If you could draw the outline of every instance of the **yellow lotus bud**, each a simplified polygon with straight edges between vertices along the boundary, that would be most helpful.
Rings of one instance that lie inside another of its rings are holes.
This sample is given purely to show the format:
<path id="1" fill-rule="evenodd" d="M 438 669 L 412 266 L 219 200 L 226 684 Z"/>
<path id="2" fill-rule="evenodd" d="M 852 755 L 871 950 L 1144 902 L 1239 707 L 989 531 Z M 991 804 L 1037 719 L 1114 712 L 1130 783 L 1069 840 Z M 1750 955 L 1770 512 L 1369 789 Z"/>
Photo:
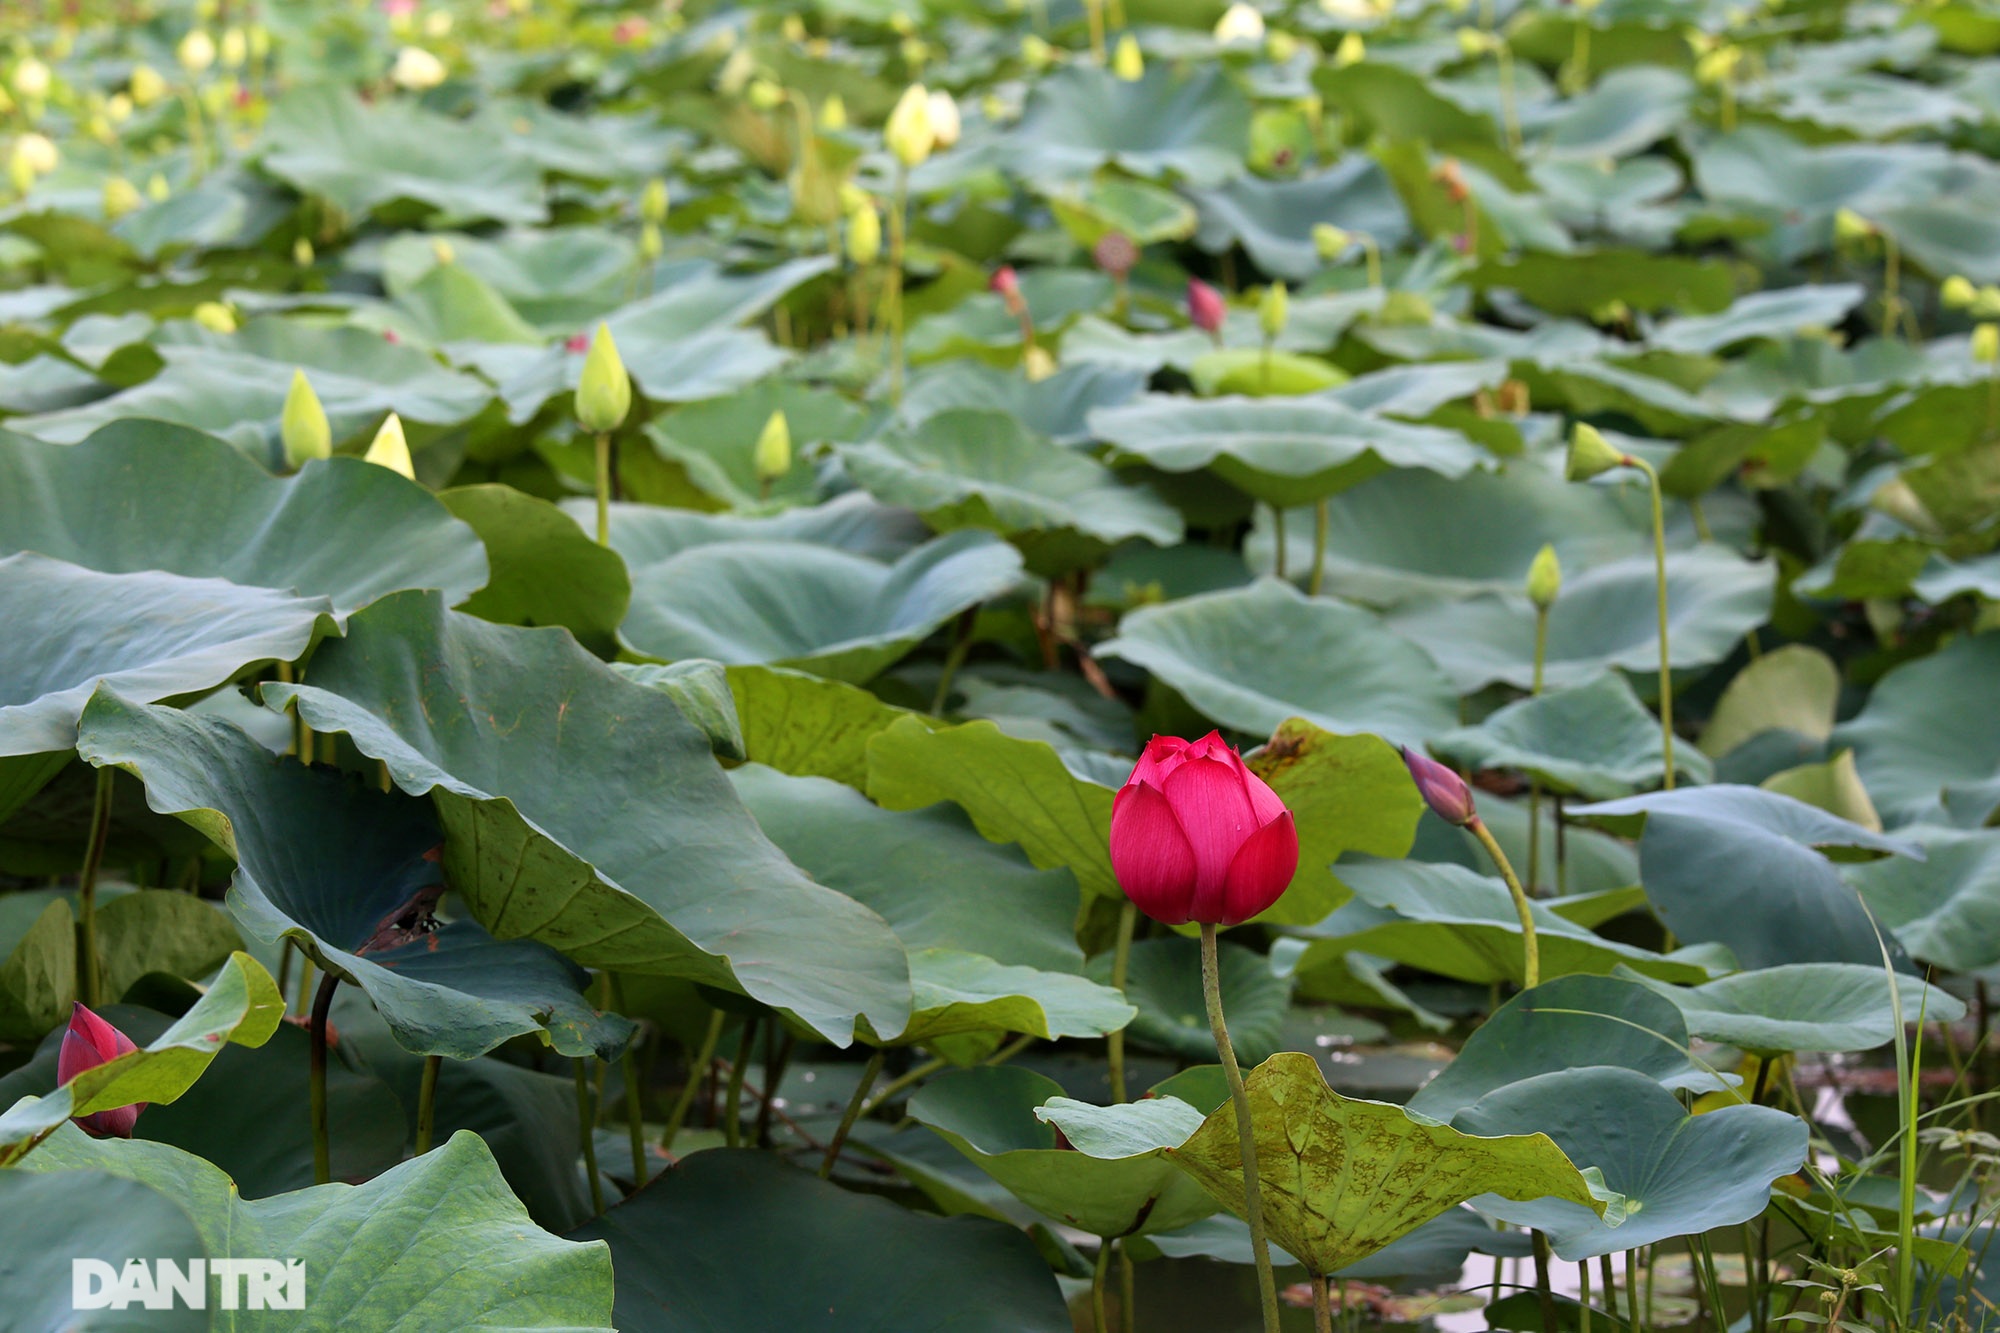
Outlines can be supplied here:
<path id="1" fill-rule="evenodd" d="M 188 74 L 198 77 L 212 66 L 218 54 L 213 40 L 203 29 L 194 29 L 185 35 L 176 48 L 176 60 Z"/>
<path id="2" fill-rule="evenodd" d="M 415 479 L 413 462 L 402 423 L 396 413 L 390 412 L 383 422 L 364 455 L 364 461 L 382 466 L 411 480 Z"/>
<path id="3" fill-rule="evenodd" d="M 143 200 L 137 188 L 125 178 L 114 176 L 105 181 L 102 196 L 102 207 L 106 221 L 114 221 L 134 211 L 143 205 Z"/>
<path id="4" fill-rule="evenodd" d="M 1282 282 L 1273 282 L 1266 287 L 1260 299 L 1258 310 L 1260 328 L 1267 340 L 1275 339 L 1283 332 L 1288 321 L 1288 290 Z"/>
<path id="5" fill-rule="evenodd" d="M 639 241 L 639 252 L 642 259 L 649 263 L 659 259 L 664 249 L 662 234 L 659 227 L 652 222 L 648 221 L 642 224 Z"/>
<path id="6" fill-rule="evenodd" d="M 1337 46 L 1334 55 L 1333 62 L 1336 68 L 1345 68 L 1365 61 L 1367 53 L 1364 40 L 1358 32 L 1350 32 L 1345 34 Z"/>
<path id="7" fill-rule="evenodd" d="M 111 95 L 105 102 L 105 117 L 115 125 L 124 123 L 132 116 L 134 104 L 130 96 L 122 91 Z"/>
<path id="8" fill-rule="evenodd" d="M 1532 604 L 1543 611 L 1553 605 L 1560 591 L 1562 579 L 1560 561 L 1553 546 L 1545 543 L 1532 562 L 1526 579 L 1526 590 Z"/>
<path id="9" fill-rule="evenodd" d="M 423 27 L 424 34 L 431 39 L 440 39 L 448 35 L 452 29 L 454 20 L 453 15 L 449 10 L 435 9 L 425 16 Z"/>
<path id="10" fill-rule="evenodd" d="M 1008 110 L 1005 102 L 997 93 L 989 92 L 982 96 L 980 104 L 981 113 L 989 123 L 998 123 L 1008 119 Z"/>
<path id="11" fill-rule="evenodd" d="M 228 306 L 219 302 L 208 301 L 197 304 L 191 313 L 193 321 L 203 328 L 219 334 L 235 333 L 238 326 L 234 313 Z"/>
<path id="12" fill-rule="evenodd" d="M 1329 223 L 1314 224 L 1311 235 L 1321 260 L 1332 261 L 1348 250 L 1354 239 L 1351 232 Z"/>
<path id="13" fill-rule="evenodd" d="M 631 400 L 631 384 L 608 325 L 600 322 L 588 352 L 574 402 L 577 419 L 584 429 L 596 435 L 618 428 L 629 412 Z"/>
<path id="14" fill-rule="evenodd" d="M 155 171 L 148 179 L 146 189 L 147 198 L 154 202 L 161 202 L 171 197 L 171 187 L 163 174 Z"/>
<path id="15" fill-rule="evenodd" d="M 640 200 L 640 213 L 643 220 L 656 226 L 664 224 L 670 213 L 670 199 L 667 184 L 663 179 L 654 178 L 649 180 L 643 188 Z"/>
<path id="16" fill-rule="evenodd" d="M 1462 27 L 1455 32 L 1456 42 L 1462 56 L 1466 58 L 1475 58 L 1484 54 L 1489 48 L 1491 40 L 1489 35 L 1476 28 Z"/>
<path id="17" fill-rule="evenodd" d="M 1025 376 L 1030 382 L 1039 382 L 1048 378 L 1055 374 L 1058 368 L 1054 357 L 1039 343 L 1028 348 L 1023 356 L 1023 368 Z"/>
<path id="18" fill-rule="evenodd" d="M 389 75 L 392 82 L 405 90 L 421 92 L 442 84 L 448 76 L 446 66 L 436 56 L 420 47 L 404 46 L 399 50 Z"/>
<path id="19" fill-rule="evenodd" d="M 818 118 L 818 125 L 821 130 L 827 132 L 836 132 L 846 129 L 848 124 L 848 117 L 844 102 L 840 95 L 836 93 L 827 97 L 821 106 Z"/>
<path id="20" fill-rule="evenodd" d="M 885 141 L 890 150 L 905 168 L 915 168 L 927 159 L 934 143 L 934 134 L 930 121 L 930 106 L 928 92 L 921 84 L 912 84 L 902 95 L 891 112 L 884 129 Z"/>
<path id="21" fill-rule="evenodd" d="M 1731 45 L 1717 45 L 1699 56 L 1695 68 L 1695 75 L 1698 82 L 1707 85 L 1721 84 L 1732 78 L 1742 59 L 1742 49 Z"/>
<path id="22" fill-rule="evenodd" d="M 1597 428 L 1587 423 L 1577 422 L 1573 429 L 1566 461 L 1565 477 L 1572 482 L 1587 480 L 1610 470 L 1626 465 L 1625 456 L 1611 445 Z"/>
<path id="23" fill-rule="evenodd" d="M 10 156 L 9 175 L 18 189 L 25 191 L 32 185 L 36 177 L 54 170 L 60 160 L 58 150 L 50 139 L 39 133 L 29 132 L 16 139 Z"/>
<path id="24" fill-rule="evenodd" d="M 10 184 L 16 192 L 24 195 L 31 191 L 36 181 L 36 175 L 31 164 L 17 147 L 9 156 L 7 164 L 7 176 Z"/>
<path id="25" fill-rule="evenodd" d="M 315 250 L 309 238 L 302 236 L 293 241 L 292 256 L 295 264 L 300 267 L 311 267 L 315 261 Z"/>
<path id="26" fill-rule="evenodd" d="M 1850 208 L 1842 207 L 1835 214 L 1833 227 L 1835 242 L 1842 244 L 1850 244 L 1866 240 L 1876 235 L 1877 229 L 1874 224 Z"/>
<path id="27" fill-rule="evenodd" d="M 23 60 L 15 67 L 11 81 L 14 92 L 24 99 L 31 101 L 39 101 L 47 96 L 52 82 L 52 75 L 47 65 L 31 56 Z"/>
<path id="28" fill-rule="evenodd" d="M 1968 308 L 1968 312 L 1974 319 L 1983 320 L 2000 318 L 2000 286 L 1992 285 L 1984 285 L 1979 288 Z"/>
<path id="29" fill-rule="evenodd" d="M 1040 71 L 1047 68 L 1054 58 L 1054 50 L 1046 40 L 1037 35 L 1030 33 L 1021 38 L 1021 54 L 1023 61 L 1031 70 Z"/>
<path id="30" fill-rule="evenodd" d="M 281 440 L 286 464 L 293 469 L 300 468 L 307 460 L 330 456 L 332 442 L 329 422 L 321 403 L 302 370 L 296 369 L 284 403 L 281 420 Z"/>
<path id="31" fill-rule="evenodd" d="M 164 76 L 150 66 L 142 63 L 134 66 L 127 82 L 132 102 L 140 108 L 151 105 L 167 95 L 168 89 Z"/>
<path id="32" fill-rule="evenodd" d="M 947 91 L 930 92 L 928 99 L 928 113 L 933 135 L 933 144 L 935 149 L 948 149 L 958 142 L 962 129 L 962 122 L 957 104 Z"/>
<path id="33" fill-rule="evenodd" d="M 754 467 L 759 481 L 767 484 L 785 475 L 790 470 L 792 462 L 792 443 L 787 419 L 782 409 L 771 413 L 757 440 L 754 451 Z"/>
<path id="34" fill-rule="evenodd" d="M 1134 36 L 1128 32 L 1121 37 L 1114 51 L 1112 69 L 1115 76 L 1123 81 L 1136 82 L 1144 76 L 1144 65 L 1142 53 Z"/>
<path id="35" fill-rule="evenodd" d="M 844 215 L 871 205 L 872 199 L 868 192 L 851 181 L 841 181 L 837 191 L 839 207 Z"/>
<path id="36" fill-rule="evenodd" d="M 235 69 L 244 65 L 248 57 L 248 42 L 246 34 L 241 28 L 232 27 L 225 30 L 219 44 L 219 58 L 225 68 Z"/>
<path id="37" fill-rule="evenodd" d="M 746 47 L 735 47 L 723 63 L 716 76 L 716 90 L 725 97 L 733 97 L 741 93 L 755 73 L 756 66 L 754 58 Z"/>
<path id="38" fill-rule="evenodd" d="M 456 256 L 455 247 L 446 239 L 442 237 L 437 237 L 432 240 L 431 246 L 435 262 L 440 265 L 450 265 L 456 263 Z"/>
<path id="39" fill-rule="evenodd" d="M 226 76 L 202 86 L 198 92 L 200 103 L 209 116 L 216 118 L 224 117 L 237 100 L 240 86 L 236 79 Z"/>
<path id="40" fill-rule="evenodd" d="M 1261 13 L 1243 0 L 1235 0 L 1216 23 L 1212 35 L 1219 45 L 1251 45 L 1261 42 L 1265 35 L 1265 23 Z"/>
<path id="41" fill-rule="evenodd" d="M 785 93 L 778 84 L 768 78 L 756 78 L 747 86 L 746 99 L 753 108 L 765 111 L 774 110 L 785 102 Z"/>
<path id="42" fill-rule="evenodd" d="M 874 263 L 880 254 L 882 246 L 882 229 L 880 217 L 871 201 L 852 211 L 848 216 L 847 251 L 849 259 L 860 268 Z"/>
<path id="43" fill-rule="evenodd" d="M 1977 363 L 1991 365 L 2000 362 L 2000 324 L 1990 323 L 1980 323 L 1974 328 L 1970 342 L 1971 358 Z"/>
<path id="44" fill-rule="evenodd" d="M 1968 309 L 1978 297 L 1977 289 L 1969 279 L 1962 275 L 1953 275 L 1945 279 L 1940 288 L 1940 301 L 1946 308 L 1957 309 Z"/>

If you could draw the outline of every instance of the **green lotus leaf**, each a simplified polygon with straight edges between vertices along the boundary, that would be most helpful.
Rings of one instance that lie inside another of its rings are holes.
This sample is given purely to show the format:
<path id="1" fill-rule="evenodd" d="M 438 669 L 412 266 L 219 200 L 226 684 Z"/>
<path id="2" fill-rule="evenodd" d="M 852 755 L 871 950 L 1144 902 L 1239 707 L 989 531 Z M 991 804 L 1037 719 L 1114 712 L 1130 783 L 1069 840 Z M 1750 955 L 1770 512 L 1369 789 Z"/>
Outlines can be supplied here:
<path id="1" fill-rule="evenodd" d="M 1903 836 L 1923 849 L 1925 859 L 1895 858 L 1842 868 L 1843 876 L 1860 892 L 1875 917 L 1919 961 L 1966 974 L 2000 963 L 2000 830 L 1957 830 L 1915 825 L 1901 830 Z"/>
<path id="2" fill-rule="evenodd" d="M 1908 976 L 1897 976 L 1893 996 L 1890 976 L 1882 967 L 1848 963 L 1807 963 L 1771 967 L 1722 977 L 1695 987 L 1675 986 L 1644 978 L 1638 979 L 1680 1008 L 1691 1035 L 1771 1058 L 1790 1052 L 1864 1051 L 1888 1044 L 1900 1030 L 1894 1001 L 1901 1000 L 1902 1023 L 1929 1022 L 1953 1023 L 1965 1014 L 1965 1004 L 1949 994 Z"/>
<path id="3" fill-rule="evenodd" d="M 34 1040 L 65 1022 L 76 996 L 78 942 L 75 917 L 68 903 L 52 890 L 45 894 L 16 892 L 0 897 L 0 948 L 6 951 L 0 961 L 0 1038 L 11 1041 Z"/>
<path id="4" fill-rule="evenodd" d="M 1732 678 L 1717 702 L 1699 741 L 1704 752 L 1717 759 L 1766 732 L 1780 731 L 1824 742 L 1833 730 L 1840 690 L 1839 667 L 1823 653 L 1809 646 L 1792 644 L 1777 648 L 1750 662 Z"/>
<path id="5" fill-rule="evenodd" d="M 1082 187 L 1053 193 L 1048 200 L 1057 220 L 1080 247 L 1091 247 L 1107 234 L 1117 233 L 1141 246 L 1189 239 L 1197 227 L 1195 208 L 1177 194 L 1145 182 L 1112 175 L 1099 176 Z"/>
<path id="6" fill-rule="evenodd" d="M 929 532 L 924 523 L 906 511 L 884 506 L 861 492 L 850 492 L 815 506 L 790 508 L 771 515 L 714 514 L 640 504 L 614 503 L 610 506 L 611 546 L 637 574 L 696 547 L 724 543 L 774 543 L 801 542 L 862 556 L 884 563 L 893 562 L 922 544 Z M 594 501 L 565 501 L 565 513 L 594 532 Z"/>
<path id="7" fill-rule="evenodd" d="M 1620 675 L 1607 674 L 1582 685 L 1525 698 L 1495 711 L 1477 726 L 1447 732 L 1430 742 L 1437 753 L 1474 769 L 1514 769 L 1533 775 L 1547 788 L 1592 799 L 1609 799 L 1660 783 L 1665 771 L 1659 723 Z M 1677 753 L 1677 768 L 1689 781 L 1704 782 L 1712 776 L 1710 763 L 1702 753 L 1683 745 Z"/>
<path id="8" fill-rule="evenodd" d="M 95 1259 L 117 1274 L 130 1256 L 170 1260 L 182 1271 L 209 1256 L 201 1235 L 173 1193 L 100 1170 L 80 1170 L 48 1175 L 9 1170 L 0 1173 L 0 1241 L 6 1252 L 0 1271 L 14 1295 L 8 1319 L 22 1328 L 76 1326 L 82 1318 L 75 1305 L 73 1275 L 77 1261 Z M 139 1316 L 164 1333 L 202 1333 L 211 1326 L 208 1312 L 182 1305 Z"/>
<path id="9" fill-rule="evenodd" d="M 546 336 L 568 335 L 627 300 L 638 255 L 632 237 L 607 228 L 574 225 L 548 230 L 517 228 L 492 237 L 462 232 L 402 232 L 388 239 L 381 252 L 384 285 L 392 298 L 401 298 L 424 282 L 435 269 L 454 266 L 479 279 Z M 439 259 L 437 240 L 450 245 L 452 265 L 444 265 Z"/>
<path id="10" fill-rule="evenodd" d="M 593 541 L 555 505 L 506 486 L 487 484 L 454 488 L 439 495 L 447 510 L 471 527 L 485 545 L 492 572 L 484 588 L 458 604 L 468 614 L 499 623 L 526 625 L 559 625 L 572 631 L 583 644 L 610 649 L 629 602 L 630 580 L 620 556 Z"/>
<path id="11" fill-rule="evenodd" d="M 1957 638 L 1932 655 L 1902 664 L 1879 680 L 1860 714 L 1835 729 L 1832 743 L 1853 749 L 1858 769 L 1878 810 L 1891 826 L 1926 820 L 1970 826 L 1985 824 L 2000 805 L 2000 711 L 1991 707 L 1991 685 L 2000 669 L 2000 632 Z"/>
<path id="12" fill-rule="evenodd" d="M 1011 416 L 1029 431 L 1067 446 L 1089 440 L 1088 414 L 1098 408 L 1122 405 L 1144 390 L 1144 373 L 1131 368 L 1083 360 L 1065 365 L 1053 375 L 1038 381 L 983 363 L 971 360 L 935 364 L 914 375 L 902 403 L 901 420 L 918 426 L 937 414 L 961 408 L 983 409 Z"/>
<path id="13" fill-rule="evenodd" d="M 1662 322 L 1650 335 L 1647 342 L 1657 349 L 1693 355 L 1715 354 L 1730 346 L 1755 339 L 1792 337 L 1806 330 L 1838 327 L 1863 299 L 1863 288 L 1854 284 L 1805 285 L 1743 295 L 1719 312 L 1686 315 Z"/>
<path id="14" fill-rule="evenodd" d="M 1035 84 L 1021 119 L 1000 146 L 1012 169 L 1028 180 L 1057 180 L 1083 177 L 1110 163 L 1142 178 L 1157 178 L 1171 172 L 1197 185 L 1215 185 L 1241 173 L 1250 125 L 1250 106 L 1221 68 L 1210 66 L 1184 78 L 1157 63 L 1137 82 L 1122 81 L 1105 68 L 1070 66 Z"/>
<path id="15" fill-rule="evenodd" d="M 864 413 L 839 395 L 809 386 L 767 379 L 726 397 L 684 404 L 653 422 L 647 432 L 665 477 L 649 477 L 641 459 L 628 456 L 621 462 L 630 498 L 701 508 L 756 509 L 813 502 L 819 490 L 814 456 L 822 443 L 854 440 L 863 433 Z M 767 482 L 756 473 L 755 445 L 773 413 L 784 413 L 794 449 L 788 472 Z"/>
<path id="16" fill-rule="evenodd" d="M 1130 952 L 1124 997 L 1138 1010 L 1127 1031 L 1131 1041 L 1190 1062 L 1213 1060 L 1216 1048 L 1203 997 L 1198 942 L 1178 935 L 1135 941 Z M 1226 941 L 1219 946 L 1219 973 L 1232 1043 L 1245 1060 L 1258 1060 L 1283 1046 L 1282 1028 L 1290 1009 L 1291 981 L 1272 972 L 1263 954 Z M 1113 959 L 1102 953 L 1091 961 L 1090 976 L 1108 982 Z"/>
<path id="17" fill-rule="evenodd" d="M 1312 235 L 1315 224 L 1329 223 L 1370 237 L 1380 249 L 1390 249 L 1408 239 L 1409 223 L 1403 206 L 1381 166 L 1363 154 L 1346 157 L 1325 172 L 1293 179 L 1267 179 L 1245 174 L 1214 188 L 1189 191 L 1201 214 L 1201 246 L 1214 253 L 1240 242 L 1261 270 L 1283 280 L 1302 281 L 1315 276 L 1324 265 Z"/>
<path id="18" fill-rule="evenodd" d="M 727 677 L 742 729 L 746 758 L 798 777 L 827 777 L 861 790 L 868 781 L 868 746 L 873 737 L 904 717 L 934 729 L 945 724 L 885 703 L 859 687 L 789 669 L 752 666 L 728 668 Z"/>
<path id="19" fill-rule="evenodd" d="M 715 755 L 726 760 L 742 761 L 748 758 L 740 718 L 726 670 L 718 663 L 701 659 L 690 659 L 672 664 L 610 663 L 613 669 L 630 680 L 668 695 L 685 718 L 705 734 Z"/>

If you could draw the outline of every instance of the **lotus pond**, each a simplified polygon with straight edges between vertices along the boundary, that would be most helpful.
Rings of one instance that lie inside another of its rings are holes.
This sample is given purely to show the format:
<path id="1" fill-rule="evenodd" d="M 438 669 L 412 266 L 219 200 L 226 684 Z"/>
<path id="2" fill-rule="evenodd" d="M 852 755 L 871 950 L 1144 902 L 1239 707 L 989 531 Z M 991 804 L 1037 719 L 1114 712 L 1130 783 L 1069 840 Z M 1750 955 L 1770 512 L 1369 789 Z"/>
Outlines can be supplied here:
<path id="1" fill-rule="evenodd" d="M 1983 0 L 765 0 L 77 0 L 0 5 L 0 1329 L 611 1329 L 681 1333 L 1323 1333 L 1389 1324 L 1570 1333 L 1982 1330 L 2000 1326 L 2000 1144 L 1988 990 L 2000 974 L 2000 12 Z"/>

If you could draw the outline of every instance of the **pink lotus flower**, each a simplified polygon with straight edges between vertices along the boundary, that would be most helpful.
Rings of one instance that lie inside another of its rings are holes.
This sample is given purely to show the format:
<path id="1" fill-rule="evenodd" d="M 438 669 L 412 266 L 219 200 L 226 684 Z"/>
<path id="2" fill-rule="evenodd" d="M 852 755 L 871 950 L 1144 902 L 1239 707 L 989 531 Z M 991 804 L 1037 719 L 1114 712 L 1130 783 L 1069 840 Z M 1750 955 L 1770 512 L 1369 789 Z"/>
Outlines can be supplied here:
<path id="1" fill-rule="evenodd" d="M 1467 826 L 1477 816 L 1471 789 L 1456 771 L 1405 745 L 1401 753 L 1417 789 L 1429 808 L 1447 822 L 1459 827 Z"/>
<path id="2" fill-rule="evenodd" d="M 1293 817 L 1269 786 L 1249 771 L 1235 750 L 1213 732 L 1195 741 L 1154 736 L 1114 802 L 1109 851 L 1120 886 L 1141 911 L 1166 924 L 1200 923 L 1231 926 L 1252 918 L 1273 905 L 1289 885 L 1298 864 L 1299 845 Z"/>
<path id="3" fill-rule="evenodd" d="M 67 1084 L 80 1074 L 137 1049 L 133 1041 L 79 1002 L 74 1004 L 71 1022 L 63 1038 L 58 1059 L 58 1079 L 61 1084 Z M 131 1138 L 137 1118 L 147 1104 L 137 1103 L 74 1118 L 75 1122 L 88 1133 L 96 1137 Z"/>
<path id="4" fill-rule="evenodd" d="M 1200 279 L 1190 278 L 1187 291 L 1187 306 L 1190 319 L 1198 328 L 1219 337 L 1226 313 L 1226 304 L 1220 292 Z"/>

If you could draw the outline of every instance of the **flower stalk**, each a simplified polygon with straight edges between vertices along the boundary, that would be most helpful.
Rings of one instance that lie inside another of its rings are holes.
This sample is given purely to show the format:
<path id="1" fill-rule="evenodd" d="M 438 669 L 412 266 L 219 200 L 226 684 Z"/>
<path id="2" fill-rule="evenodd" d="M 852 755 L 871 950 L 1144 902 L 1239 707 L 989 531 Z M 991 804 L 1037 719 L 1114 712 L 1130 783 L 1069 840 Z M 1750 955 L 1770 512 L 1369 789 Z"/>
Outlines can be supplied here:
<path id="1" fill-rule="evenodd" d="M 1280 1327 L 1276 1287 L 1262 1211 L 1255 1134 L 1244 1081 L 1226 1027 L 1221 995 L 1216 925 L 1205 921 L 1200 926 L 1203 990 L 1210 1025 L 1229 1087 L 1238 1130 L 1245 1191 L 1245 1212 L 1258 1276 L 1265 1333 L 1279 1333 Z"/>

